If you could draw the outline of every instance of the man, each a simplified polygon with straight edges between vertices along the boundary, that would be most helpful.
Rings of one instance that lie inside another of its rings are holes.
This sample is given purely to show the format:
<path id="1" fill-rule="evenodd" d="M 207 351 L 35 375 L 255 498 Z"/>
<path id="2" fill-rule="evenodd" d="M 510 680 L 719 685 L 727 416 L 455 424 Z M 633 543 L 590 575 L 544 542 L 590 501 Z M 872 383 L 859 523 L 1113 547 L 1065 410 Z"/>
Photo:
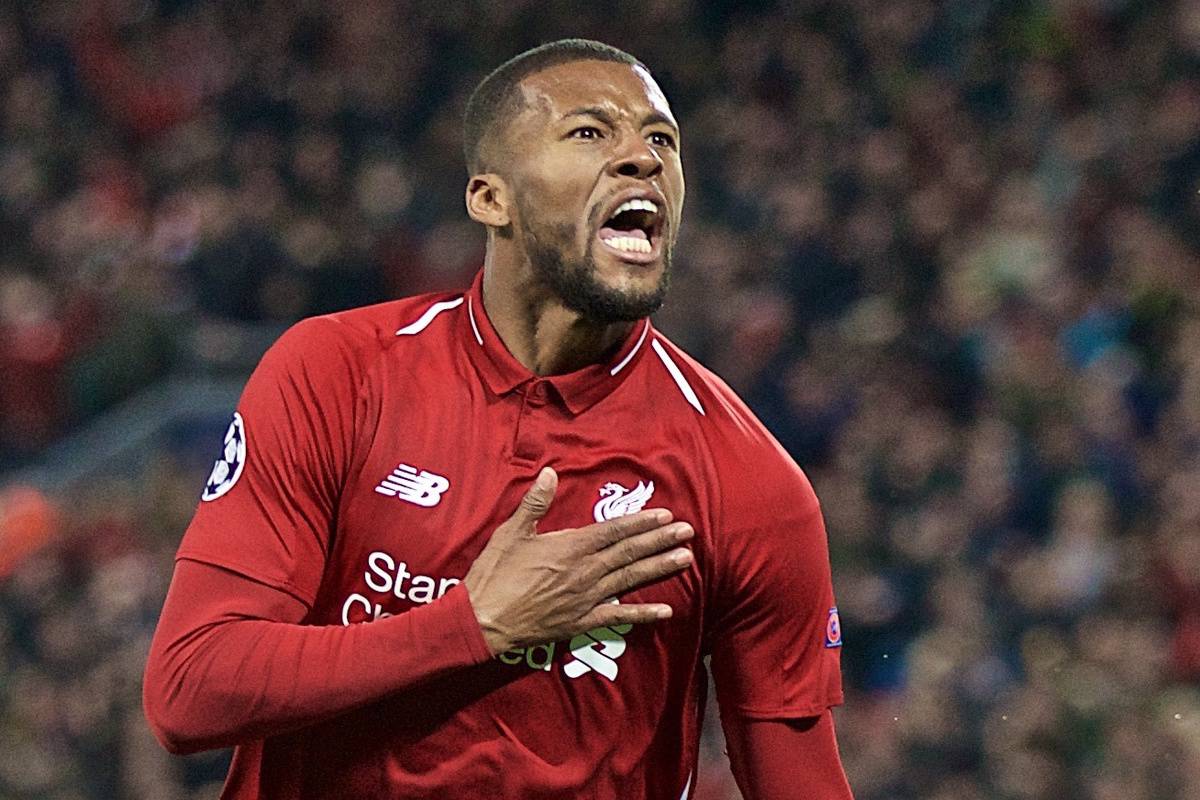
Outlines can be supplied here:
<path id="1" fill-rule="evenodd" d="M 167 747 L 178 752 L 237 745 L 224 797 L 303 798 L 347 797 L 683 798 L 693 785 L 706 685 L 703 657 L 710 656 L 735 776 L 747 798 L 848 798 L 828 708 L 841 702 L 838 630 L 820 507 L 804 475 L 728 388 L 655 331 L 646 317 L 663 303 L 684 194 L 677 123 L 647 68 L 623 52 L 595 42 L 568 39 L 525 52 L 485 78 L 467 106 L 468 214 L 488 229 L 486 264 L 469 291 L 402 300 L 301 322 L 269 351 L 249 382 L 184 542 L 146 670 L 145 706 L 153 728 Z"/>

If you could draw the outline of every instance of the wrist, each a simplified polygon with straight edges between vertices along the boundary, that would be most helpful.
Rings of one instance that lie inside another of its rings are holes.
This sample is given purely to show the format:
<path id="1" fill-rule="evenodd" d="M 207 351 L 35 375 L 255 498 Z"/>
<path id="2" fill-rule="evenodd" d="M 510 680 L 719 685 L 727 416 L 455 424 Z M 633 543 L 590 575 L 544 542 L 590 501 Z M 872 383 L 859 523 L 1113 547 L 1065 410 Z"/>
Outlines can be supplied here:
<path id="1" fill-rule="evenodd" d="M 490 615 L 476 605 L 471 595 L 469 585 L 464 581 L 462 587 L 469 603 L 479 632 L 489 651 L 490 657 L 494 657 L 511 649 L 512 644 Z"/>
<path id="2" fill-rule="evenodd" d="M 466 644 L 475 663 L 483 663 L 495 657 L 493 642 L 486 637 L 470 595 L 465 586 L 461 585 L 451 589 L 438 603 L 447 602 L 457 609 L 454 613 L 456 625 L 462 639 Z"/>
<path id="3" fill-rule="evenodd" d="M 478 620 L 483 638 L 493 658 L 513 648 L 512 645 L 508 640 L 498 629 L 486 625 Z"/>

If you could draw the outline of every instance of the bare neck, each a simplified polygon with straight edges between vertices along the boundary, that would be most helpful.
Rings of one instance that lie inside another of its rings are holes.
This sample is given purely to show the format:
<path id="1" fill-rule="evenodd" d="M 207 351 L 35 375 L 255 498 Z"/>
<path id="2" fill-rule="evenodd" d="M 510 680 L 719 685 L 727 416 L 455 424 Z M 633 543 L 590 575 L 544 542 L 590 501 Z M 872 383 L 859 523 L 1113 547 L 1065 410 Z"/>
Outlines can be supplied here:
<path id="1" fill-rule="evenodd" d="M 533 270 L 523 252 L 518 253 L 510 241 L 490 242 L 484 268 L 483 302 L 490 321 L 508 350 L 523 365 L 537 376 L 564 374 L 603 361 L 611 355 L 628 335 L 635 323 L 623 322 L 608 324 L 591 322 L 566 307 L 550 291 L 534 278 Z"/>

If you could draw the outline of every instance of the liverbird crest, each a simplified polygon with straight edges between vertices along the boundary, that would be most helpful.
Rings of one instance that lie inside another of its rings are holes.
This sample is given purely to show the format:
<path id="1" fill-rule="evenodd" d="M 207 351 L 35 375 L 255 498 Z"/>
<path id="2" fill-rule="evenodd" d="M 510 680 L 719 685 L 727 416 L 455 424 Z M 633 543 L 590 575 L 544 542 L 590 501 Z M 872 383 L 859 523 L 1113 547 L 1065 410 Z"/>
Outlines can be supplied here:
<path id="1" fill-rule="evenodd" d="M 598 491 L 601 499 L 594 506 L 594 518 L 598 523 L 638 512 L 644 507 L 654 492 L 654 481 L 645 482 L 639 481 L 636 487 L 628 489 L 615 482 L 607 482 Z"/>

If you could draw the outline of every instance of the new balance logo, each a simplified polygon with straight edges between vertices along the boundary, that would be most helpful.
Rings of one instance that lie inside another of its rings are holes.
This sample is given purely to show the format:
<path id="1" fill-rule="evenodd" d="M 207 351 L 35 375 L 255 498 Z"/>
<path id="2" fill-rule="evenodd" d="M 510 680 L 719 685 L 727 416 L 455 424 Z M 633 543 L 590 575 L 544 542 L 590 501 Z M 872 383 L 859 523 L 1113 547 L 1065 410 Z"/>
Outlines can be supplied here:
<path id="1" fill-rule="evenodd" d="M 448 478 L 423 470 L 418 472 L 416 468 L 406 464 L 400 465 L 375 488 L 375 492 L 386 496 L 393 497 L 423 507 L 432 507 L 437 505 L 449 487 Z"/>
<path id="2" fill-rule="evenodd" d="M 594 505 L 594 518 L 596 522 L 602 522 L 641 511 L 652 495 L 655 487 L 653 481 L 645 482 L 639 481 L 636 487 L 630 490 L 615 482 L 609 482 L 599 489 L 600 500 Z"/>

